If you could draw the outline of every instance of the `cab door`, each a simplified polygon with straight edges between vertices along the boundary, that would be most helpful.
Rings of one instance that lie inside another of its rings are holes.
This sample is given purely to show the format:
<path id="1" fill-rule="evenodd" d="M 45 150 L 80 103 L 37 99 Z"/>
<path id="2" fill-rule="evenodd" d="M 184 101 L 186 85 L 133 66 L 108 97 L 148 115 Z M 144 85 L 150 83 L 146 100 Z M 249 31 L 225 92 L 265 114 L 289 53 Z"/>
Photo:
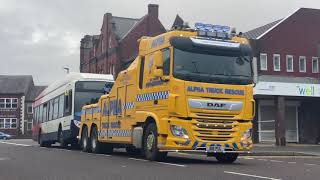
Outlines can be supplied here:
<path id="1" fill-rule="evenodd" d="M 153 111 L 158 113 L 168 108 L 167 100 L 169 96 L 169 90 L 168 81 L 165 80 L 164 77 L 168 77 L 170 74 L 170 62 L 171 56 L 169 47 L 165 49 L 152 53 L 146 56 L 144 66 L 143 85 L 142 89 L 136 101 L 143 102 L 141 108 L 145 109 L 149 109 L 149 111 Z M 162 67 L 163 71 L 163 77 L 156 77 L 154 74 L 155 69 L 157 69 L 156 64 L 157 59 L 162 59 L 163 63 Z"/>

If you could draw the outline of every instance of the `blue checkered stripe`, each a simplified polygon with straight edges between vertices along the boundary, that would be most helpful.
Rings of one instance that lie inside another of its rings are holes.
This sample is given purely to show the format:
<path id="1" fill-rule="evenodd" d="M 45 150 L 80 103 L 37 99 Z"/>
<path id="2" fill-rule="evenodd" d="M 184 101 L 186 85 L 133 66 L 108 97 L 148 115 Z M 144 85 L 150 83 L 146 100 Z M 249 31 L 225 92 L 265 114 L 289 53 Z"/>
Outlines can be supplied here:
<path id="1" fill-rule="evenodd" d="M 134 107 L 134 102 L 128 102 L 124 104 L 124 109 L 133 109 Z"/>
<path id="2" fill-rule="evenodd" d="M 168 99 L 169 95 L 169 91 L 162 91 L 160 92 L 149 93 L 143 94 L 138 94 L 136 98 L 136 101 L 139 102 L 146 101 L 159 100 L 164 99 Z"/>
<path id="3" fill-rule="evenodd" d="M 105 130 L 99 131 L 98 135 L 100 136 L 98 137 L 108 137 L 106 136 L 111 137 L 109 136 L 114 137 L 130 137 L 132 135 L 132 131 L 130 130 L 121 130 L 118 129 L 114 130 Z"/>

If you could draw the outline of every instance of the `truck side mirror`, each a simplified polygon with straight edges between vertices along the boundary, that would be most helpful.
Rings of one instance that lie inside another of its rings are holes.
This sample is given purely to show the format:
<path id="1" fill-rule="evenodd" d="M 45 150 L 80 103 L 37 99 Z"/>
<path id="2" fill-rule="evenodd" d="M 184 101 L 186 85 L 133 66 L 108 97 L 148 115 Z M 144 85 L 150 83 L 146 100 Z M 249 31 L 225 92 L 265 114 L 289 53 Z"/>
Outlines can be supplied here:
<path id="1" fill-rule="evenodd" d="M 257 61 L 257 57 L 253 57 L 252 61 L 252 65 L 253 79 L 254 84 L 257 84 L 258 82 L 258 74 Z"/>
<path id="2" fill-rule="evenodd" d="M 158 77 L 162 77 L 163 75 L 163 69 L 154 69 L 153 74 L 153 76 Z"/>

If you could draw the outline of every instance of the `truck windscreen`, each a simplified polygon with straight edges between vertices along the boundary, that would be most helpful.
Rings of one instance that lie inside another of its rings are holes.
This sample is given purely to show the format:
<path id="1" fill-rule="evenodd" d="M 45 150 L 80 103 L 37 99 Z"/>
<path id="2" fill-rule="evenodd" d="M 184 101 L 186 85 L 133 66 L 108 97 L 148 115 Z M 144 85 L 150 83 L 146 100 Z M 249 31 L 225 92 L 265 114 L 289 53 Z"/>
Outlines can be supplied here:
<path id="1" fill-rule="evenodd" d="M 243 85 L 250 84 L 253 82 L 250 52 L 250 48 L 239 46 L 239 48 L 235 48 L 233 47 L 229 49 L 228 47 L 212 47 L 208 46 L 204 47 L 198 47 L 197 45 L 193 44 L 191 40 L 186 38 L 182 39 L 180 38 L 173 41 L 174 51 L 173 62 L 174 60 L 173 69 L 173 76 L 176 78 L 189 81 L 202 82 L 222 84 L 236 84 Z"/>

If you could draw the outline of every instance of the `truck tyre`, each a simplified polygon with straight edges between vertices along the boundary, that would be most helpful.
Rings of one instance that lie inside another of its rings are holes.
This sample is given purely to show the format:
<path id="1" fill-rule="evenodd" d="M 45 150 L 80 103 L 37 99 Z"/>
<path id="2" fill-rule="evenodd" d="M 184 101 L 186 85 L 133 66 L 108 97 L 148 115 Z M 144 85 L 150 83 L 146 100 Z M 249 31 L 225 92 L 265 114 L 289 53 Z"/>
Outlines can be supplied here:
<path id="1" fill-rule="evenodd" d="M 141 149 L 138 149 L 132 146 L 128 146 L 127 148 L 126 146 L 126 153 L 127 151 L 128 155 L 133 156 L 137 156 L 141 155 Z"/>
<path id="2" fill-rule="evenodd" d="M 154 123 L 150 123 L 146 128 L 143 139 L 143 149 L 145 158 L 152 161 L 160 161 L 165 159 L 167 155 L 167 152 L 159 152 L 159 150 L 157 146 L 157 136 L 158 138 L 157 128 L 155 124 Z"/>
<path id="3" fill-rule="evenodd" d="M 59 126 L 58 135 L 58 141 L 60 145 L 61 148 L 66 148 L 68 144 L 64 139 L 63 134 L 63 132 L 61 126 Z"/>
<path id="4" fill-rule="evenodd" d="M 90 141 L 91 147 L 91 151 L 94 153 L 102 153 L 102 145 L 98 140 L 98 135 L 96 127 L 93 127 L 91 131 L 90 139 L 91 143 Z"/>
<path id="5" fill-rule="evenodd" d="M 237 158 L 239 154 L 237 153 L 218 153 L 217 155 L 216 153 L 216 158 L 220 164 L 221 163 L 230 164 L 237 160 Z"/>
<path id="6" fill-rule="evenodd" d="M 89 146 L 88 132 L 86 127 L 84 127 L 82 131 L 81 140 L 81 147 L 83 152 L 89 152 L 90 149 Z"/>

